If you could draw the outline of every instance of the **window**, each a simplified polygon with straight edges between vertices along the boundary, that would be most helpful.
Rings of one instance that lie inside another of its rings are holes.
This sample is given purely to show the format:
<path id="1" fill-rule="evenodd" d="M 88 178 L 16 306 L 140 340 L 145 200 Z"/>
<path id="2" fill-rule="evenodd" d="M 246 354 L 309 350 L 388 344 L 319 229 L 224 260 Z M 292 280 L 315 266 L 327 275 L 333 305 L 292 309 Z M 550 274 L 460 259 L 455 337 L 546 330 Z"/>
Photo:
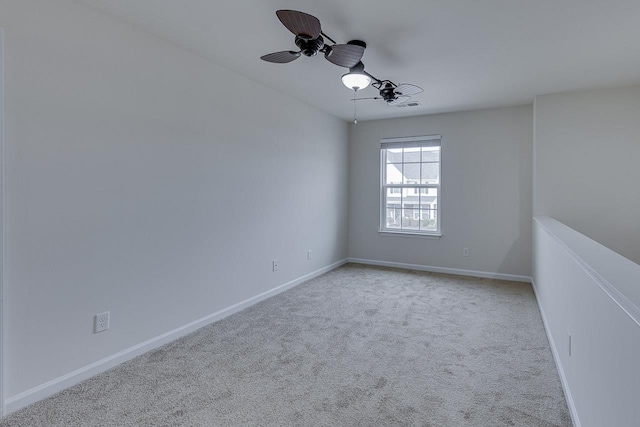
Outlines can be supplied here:
<path id="1" fill-rule="evenodd" d="M 380 231 L 439 236 L 441 217 L 438 208 L 441 204 L 438 199 L 441 195 L 441 181 L 440 177 L 441 167 L 441 135 L 415 137 L 383 139 L 381 145 L 381 220 Z"/>

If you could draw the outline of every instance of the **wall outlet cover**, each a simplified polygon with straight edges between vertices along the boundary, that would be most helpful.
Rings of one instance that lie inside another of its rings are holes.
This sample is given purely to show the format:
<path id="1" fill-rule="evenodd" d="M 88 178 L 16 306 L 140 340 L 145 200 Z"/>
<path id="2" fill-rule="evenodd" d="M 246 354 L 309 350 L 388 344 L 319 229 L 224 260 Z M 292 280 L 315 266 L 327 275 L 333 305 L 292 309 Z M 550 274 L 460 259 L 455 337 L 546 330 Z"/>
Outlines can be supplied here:
<path id="1" fill-rule="evenodd" d="M 109 329 L 110 325 L 110 312 L 108 311 L 106 312 L 100 313 L 95 315 L 94 329 L 94 333 L 97 333 L 105 331 Z"/>

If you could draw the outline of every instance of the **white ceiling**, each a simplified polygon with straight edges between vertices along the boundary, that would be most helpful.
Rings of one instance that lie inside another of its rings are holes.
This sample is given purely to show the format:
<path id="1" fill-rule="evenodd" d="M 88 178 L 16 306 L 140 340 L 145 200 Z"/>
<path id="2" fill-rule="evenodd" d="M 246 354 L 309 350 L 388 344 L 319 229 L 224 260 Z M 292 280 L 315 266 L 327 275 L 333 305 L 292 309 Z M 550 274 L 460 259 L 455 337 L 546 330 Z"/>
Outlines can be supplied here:
<path id="1" fill-rule="evenodd" d="M 324 32 L 340 43 L 362 38 L 369 45 L 362 60 L 368 72 L 381 79 L 420 85 L 426 91 L 413 97 L 423 105 L 412 108 L 389 107 L 382 101 L 359 101 L 358 118 L 362 120 L 532 103 L 534 95 L 585 88 L 640 83 L 640 0 L 398 0 L 394 1 L 342 0 L 80 0 L 85 3 L 209 59 L 216 63 L 348 121 L 353 116 L 352 92 L 342 85 L 339 77 L 348 70 L 333 65 L 320 56 L 311 58 L 302 57 L 289 64 L 272 64 L 259 60 L 261 55 L 275 51 L 295 49 L 294 37 L 275 16 L 276 9 L 295 9 L 319 17 Z M 376 90 L 368 87 L 358 96 L 376 96 Z"/>

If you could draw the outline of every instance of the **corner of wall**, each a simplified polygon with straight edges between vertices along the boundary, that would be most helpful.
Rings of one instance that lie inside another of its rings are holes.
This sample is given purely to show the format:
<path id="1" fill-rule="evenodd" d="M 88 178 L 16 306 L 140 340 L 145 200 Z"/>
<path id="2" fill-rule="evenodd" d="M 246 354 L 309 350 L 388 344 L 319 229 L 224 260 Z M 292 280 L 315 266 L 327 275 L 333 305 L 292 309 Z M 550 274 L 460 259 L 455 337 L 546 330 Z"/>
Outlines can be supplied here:
<path id="1" fill-rule="evenodd" d="M 4 296 L 5 254 L 4 221 L 5 217 L 4 212 L 4 185 L 5 181 L 4 176 L 5 169 L 4 164 L 5 153 L 4 146 L 5 136 L 4 113 L 5 109 L 4 98 L 4 29 L 0 26 L 0 419 L 4 416 L 5 412 L 4 391 L 5 378 L 4 373 L 4 324 Z"/>

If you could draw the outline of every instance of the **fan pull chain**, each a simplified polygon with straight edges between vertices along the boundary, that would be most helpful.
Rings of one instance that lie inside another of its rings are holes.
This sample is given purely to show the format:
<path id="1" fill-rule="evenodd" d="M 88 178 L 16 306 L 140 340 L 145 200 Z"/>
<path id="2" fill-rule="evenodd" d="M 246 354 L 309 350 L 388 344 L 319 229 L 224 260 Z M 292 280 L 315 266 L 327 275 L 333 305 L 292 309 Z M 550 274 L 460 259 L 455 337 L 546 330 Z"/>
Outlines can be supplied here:
<path id="1" fill-rule="evenodd" d="M 356 100 L 357 94 L 357 89 L 354 89 L 354 97 L 353 101 L 354 111 L 354 117 L 353 124 L 356 125 L 357 125 L 357 117 L 356 104 L 357 98 Z"/>

